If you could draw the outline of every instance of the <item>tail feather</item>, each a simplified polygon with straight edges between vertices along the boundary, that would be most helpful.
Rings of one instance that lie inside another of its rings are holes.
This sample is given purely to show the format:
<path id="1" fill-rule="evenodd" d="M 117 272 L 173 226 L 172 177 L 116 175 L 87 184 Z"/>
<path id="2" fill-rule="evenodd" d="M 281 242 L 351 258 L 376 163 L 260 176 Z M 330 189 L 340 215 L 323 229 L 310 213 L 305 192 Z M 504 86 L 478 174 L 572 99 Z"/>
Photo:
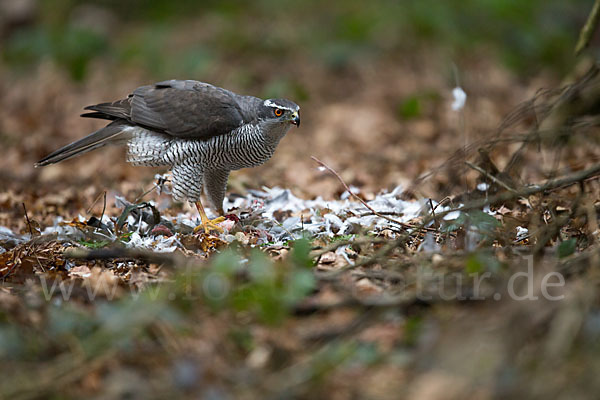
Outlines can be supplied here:
<path id="1" fill-rule="evenodd" d="M 81 139 L 61 148 L 50 154 L 35 164 L 35 168 L 56 163 L 82 154 L 109 144 L 118 144 L 129 138 L 127 134 L 128 130 L 128 126 L 121 121 L 115 121 L 103 128 Z"/>
<path id="2" fill-rule="evenodd" d="M 81 117 L 89 118 L 93 118 L 111 120 L 115 121 L 114 120 L 118 119 L 117 117 L 99 112 L 90 112 L 86 113 L 80 114 Z"/>
<path id="3" fill-rule="evenodd" d="M 114 119 L 117 118 L 121 118 L 126 120 L 130 120 L 131 110 L 131 97 L 113 102 L 106 103 L 102 103 L 85 107 L 84 110 L 93 111 L 92 113 L 83 114 L 83 116 L 94 118 L 105 118 L 109 117 Z"/>

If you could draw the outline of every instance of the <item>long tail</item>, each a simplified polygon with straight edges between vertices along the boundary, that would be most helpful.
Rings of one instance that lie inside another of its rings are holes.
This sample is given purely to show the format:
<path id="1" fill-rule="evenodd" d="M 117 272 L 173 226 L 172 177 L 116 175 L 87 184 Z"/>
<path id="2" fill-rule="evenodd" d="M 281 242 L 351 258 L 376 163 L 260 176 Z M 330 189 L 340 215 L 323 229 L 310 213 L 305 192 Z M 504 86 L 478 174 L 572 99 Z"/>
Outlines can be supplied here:
<path id="1" fill-rule="evenodd" d="M 105 127 L 81 139 L 61 148 L 50 154 L 35 164 L 35 168 L 56 163 L 82 154 L 109 144 L 118 144 L 130 138 L 127 133 L 129 132 L 128 125 L 121 120 L 116 120 Z"/>

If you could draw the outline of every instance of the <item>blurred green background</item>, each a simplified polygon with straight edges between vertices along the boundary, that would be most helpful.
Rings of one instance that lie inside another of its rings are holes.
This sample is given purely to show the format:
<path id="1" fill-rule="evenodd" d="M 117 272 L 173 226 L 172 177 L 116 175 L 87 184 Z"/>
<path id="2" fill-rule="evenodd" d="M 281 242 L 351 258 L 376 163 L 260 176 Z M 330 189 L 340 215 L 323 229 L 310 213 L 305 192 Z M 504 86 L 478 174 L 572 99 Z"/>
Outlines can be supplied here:
<path id="1" fill-rule="evenodd" d="M 235 78 L 241 86 L 248 80 L 269 78 L 274 93 L 278 86 L 295 84 L 278 65 L 291 60 L 335 71 L 357 64 L 385 58 L 409 58 L 416 53 L 430 52 L 441 53 L 458 63 L 483 57 L 494 57 L 522 76 L 531 76 L 543 68 L 561 73 L 570 67 L 577 34 L 592 6 L 593 0 L 428 0 L 410 1 L 376 0 L 336 0 L 327 2 L 316 0 L 197 1 L 193 0 L 95 0 L 3 0 L 1 22 L 2 58 L 12 69 L 25 74 L 42 60 L 51 60 L 68 70 L 74 80 L 85 80 L 91 63 L 101 58 L 117 70 L 124 67 L 140 68 L 153 78 L 182 77 L 198 79 L 219 69 L 221 65 L 237 65 L 239 70 Z M 245 62 L 260 59 L 262 68 L 254 66 L 244 71 Z"/>

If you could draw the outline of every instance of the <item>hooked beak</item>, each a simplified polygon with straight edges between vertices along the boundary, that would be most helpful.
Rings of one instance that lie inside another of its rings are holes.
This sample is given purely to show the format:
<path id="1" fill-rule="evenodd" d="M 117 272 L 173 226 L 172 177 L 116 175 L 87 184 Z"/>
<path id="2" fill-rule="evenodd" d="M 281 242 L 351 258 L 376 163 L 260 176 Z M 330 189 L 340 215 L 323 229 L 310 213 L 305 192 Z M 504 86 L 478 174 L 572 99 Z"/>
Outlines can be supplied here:
<path id="1" fill-rule="evenodd" d="M 300 126 L 300 118 L 298 112 L 294 112 L 291 116 L 292 117 L 290 121 L 290 122 L 298 127 Z"/>

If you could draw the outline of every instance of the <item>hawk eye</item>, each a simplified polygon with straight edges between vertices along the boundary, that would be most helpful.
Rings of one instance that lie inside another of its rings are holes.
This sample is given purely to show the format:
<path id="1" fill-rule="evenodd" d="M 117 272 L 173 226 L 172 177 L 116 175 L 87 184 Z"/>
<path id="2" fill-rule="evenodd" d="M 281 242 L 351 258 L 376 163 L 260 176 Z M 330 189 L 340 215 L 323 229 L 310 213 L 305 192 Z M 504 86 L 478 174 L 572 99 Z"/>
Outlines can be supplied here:
<path id="1" fill-rule="evenodd" d="M 278 108 L 277 107 L 274 111 L 275 116 L 280 117 L 282 116 L 284 112 L 283 111 L 282 109 Z"/>

